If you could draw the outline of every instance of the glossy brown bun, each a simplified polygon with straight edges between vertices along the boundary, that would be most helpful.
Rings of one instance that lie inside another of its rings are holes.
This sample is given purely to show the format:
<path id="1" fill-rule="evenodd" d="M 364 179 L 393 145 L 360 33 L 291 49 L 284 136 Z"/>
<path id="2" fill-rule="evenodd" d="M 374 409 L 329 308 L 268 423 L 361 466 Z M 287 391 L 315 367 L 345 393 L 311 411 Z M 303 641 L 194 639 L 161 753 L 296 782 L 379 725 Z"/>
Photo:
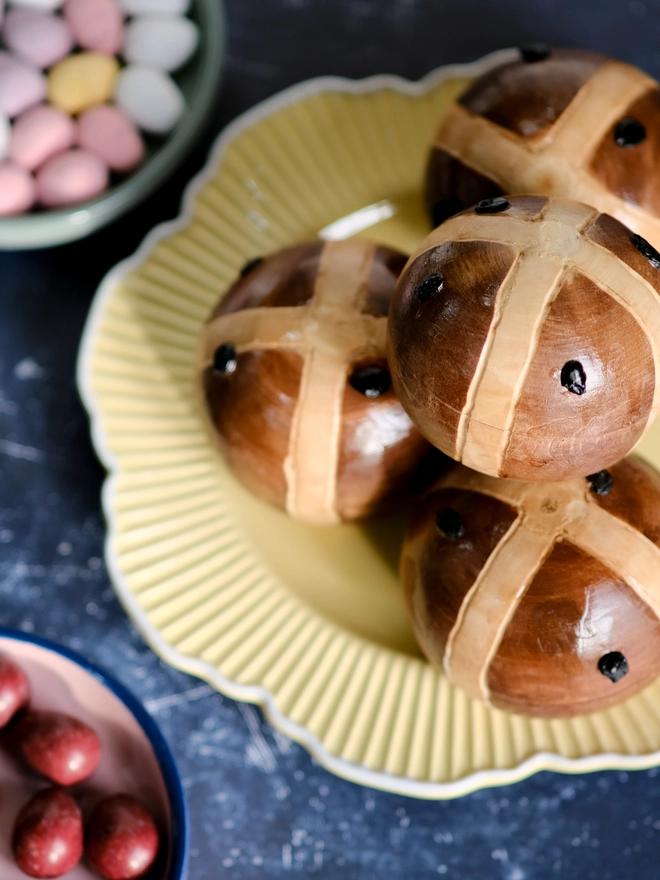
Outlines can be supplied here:
<path id="1" fill-rule="evenodd" d="M 616 220 L 580 203 L 534 196 L 515 196 L 485 202 L 442 223 L 422 244 L 400 277 L 389 314 L 389 360 L 394 388 L 407 412 L 425 437 L 450 457 L 491 476 L 537 481 L 558 480 L 587 475 L 607 467 L 628 454 L 658 411 L 660 322 L 660 254 Z"/>
<path id="2" fill-rule="evenodd" d="M 501 709 L 544 717 L 563 717 L 602 710 L 636 693 L 660 672 L 660 475 L 639 459 L 631 456 L 611 469 L 584 479 L 546 485 L 499 480 L 457 466 L 444 475 L 419 504 L 405 539 L 401 561 L 401 574 L 408 611 L 419 643 L 430 660 L 471 696 Z"/>
<path id="3" fill-rule="evenodd" d="M 531 47 L 521 51 L 521 60 L 505 63 L 476 80 L 453 106 L 441 124 L 429 156 L 425 188 L 426 203 L 434 224 L 482 199 L 509 193 L 537 193 L 580 200 L 614 216 L 660 249 L 660 179 L 656 170 L 660 161 L 660 88 L 657 82 L 633 67 L 592 52 Z"/>
<path id="4" fill-rule="evenodd" d="M 437 473 L 430 464 L 436 453 L 415 429 L 392 390 L 385 352 L 387 312 L 395 283 L 406 256 L 365 241 L 352 240 L 334 243 L 313 242 L 289 248 L 261 261 L 252 261 L 219 304 L 205 328 L 202 343 L 201 383 L 208 413 L 221 448 L 235 474 L 252 491 L 297 518 L 316 524 L 334 523 L 389 510 L 405 502 Z"/>

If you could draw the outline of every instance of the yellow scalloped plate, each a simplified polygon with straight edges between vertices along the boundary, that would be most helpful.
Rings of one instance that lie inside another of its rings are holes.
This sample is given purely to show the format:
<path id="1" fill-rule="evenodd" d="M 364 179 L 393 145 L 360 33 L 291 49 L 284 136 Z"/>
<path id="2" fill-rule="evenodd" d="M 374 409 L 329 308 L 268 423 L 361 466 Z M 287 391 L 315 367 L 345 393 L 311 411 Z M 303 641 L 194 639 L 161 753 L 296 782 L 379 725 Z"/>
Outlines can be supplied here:
<path id="1" fill-rule="evenodd" d="M 428 233 L 420 192 L 427 146 L 443 112 L 470 80 L 511 55 L 504 51 L 470 66 L 443 68 L 416 84 L 383 75 L 359 82 L 323 78 L 294 87 L 243 115 L 222 134 L 204 171 L 189 185 L 180 219 L 153 229 L 137 253 L 110 272 L 98 291 L 82 343 L 77 380 L 91 418 L 95 445 L 110 474 L 103 493 L 108 526 L 107 561 L 117 591 L 132 618 L 153 648 L 171 664 L 200 676 L 232 698 L 260 703 L 274 725 L 307 747 L 324 766 L 343 777 L 383 789 L 428 798 L 449 798 L 485 786 L 514 781 L 543 768 L 566 772 L 652 766 L 660 759 L 660 682 L 614 710 L 572 720 L 543 721 L 490 710 L 456 690 L 420 656 L 406 619 L 396 572 L 403 520 L 385 520 L 322 529 L 303 526 L 249 495 L 224 468 L 205 432 L 195 393 L 194 359 L 201 327 L 216 300 L 248 259 L 309 238 L 358 234 L 410 251 Z M 660 430 L 644 442 L 642 451 L 660 465 Z"/>

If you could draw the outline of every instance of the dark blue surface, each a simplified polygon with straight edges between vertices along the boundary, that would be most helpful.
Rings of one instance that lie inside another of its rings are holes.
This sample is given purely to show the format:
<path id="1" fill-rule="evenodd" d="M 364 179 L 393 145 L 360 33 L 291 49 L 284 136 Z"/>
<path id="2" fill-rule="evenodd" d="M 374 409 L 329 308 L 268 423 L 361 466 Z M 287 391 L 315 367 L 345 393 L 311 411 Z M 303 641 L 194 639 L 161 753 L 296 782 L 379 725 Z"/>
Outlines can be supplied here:
<path id="1" fill-rule="evenodd" d="M 375 791 L 338 779 L 317 766 L 303 750 L 272 729 L 254 707 L 236 704 L 192 678 L 166 666 L 146 647 L 115 599 L 102 562 L 103 521 L 99 501 L 102 473 L 90 445 L 86 419 L 75 391 L 74 372 L 79 337 L 95 287 L 109 266 L 132 252 L 151 226 L 176 214 L 183 184 L 203 163 L 212 139 L 233 116 L 293 82 L 326 73 L 360 77 L 384 71 L 416 79 L 442 63 L 471 60 L 493 49 L 534 40 L 596 49 L 637 64 L 660 77 L 660 1 L 497 0 L 228 0 L 229 64 L 219 107 L 197 152 L 160 192 L 130 216 L 84 242 L 47 252 L 0 255 L 0 623 L 52 638 L 79 651 L 114 674 L 141 699 L 164 731 L 181 768 L 192 814 L 190 879 L 285 877 L 295 871 L 323 878 L 426 878 L 437 875 L 464 880 L 542 880 L 557 876 L 586 880 L 656 880 L 660 875 L 660 776 L 654 771 L 566 776 L 544 773 L 513 786 L 488 790 L 448 802 L 425 802 Z"/>

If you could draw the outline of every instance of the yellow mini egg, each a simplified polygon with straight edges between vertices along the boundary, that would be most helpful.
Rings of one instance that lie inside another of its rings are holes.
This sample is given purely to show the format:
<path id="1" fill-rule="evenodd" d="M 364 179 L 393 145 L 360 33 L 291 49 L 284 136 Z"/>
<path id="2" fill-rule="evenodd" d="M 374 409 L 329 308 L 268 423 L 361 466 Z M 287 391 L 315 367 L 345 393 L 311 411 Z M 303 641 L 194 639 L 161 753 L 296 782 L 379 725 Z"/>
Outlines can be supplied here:
<path id="1" fill-rule="evenodd" d="M 63 59 L 51 69 L 48 75 L 47 86 L 48 98 L 52 104 L 70 114 L 77 114 L 89 107 L 106 102 L 111 98 L 120 66 L 115 57 L 96 52 L 83 52 Z"/>

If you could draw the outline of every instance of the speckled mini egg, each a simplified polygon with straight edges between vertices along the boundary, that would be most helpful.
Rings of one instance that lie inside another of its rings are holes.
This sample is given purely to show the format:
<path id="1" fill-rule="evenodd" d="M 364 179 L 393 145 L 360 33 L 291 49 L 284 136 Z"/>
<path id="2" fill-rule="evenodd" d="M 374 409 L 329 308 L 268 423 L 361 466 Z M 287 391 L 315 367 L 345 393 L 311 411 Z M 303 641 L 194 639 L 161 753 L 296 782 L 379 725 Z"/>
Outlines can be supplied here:
<path id="1" fill-rule="evenodd" d="M 534 716 L 565 717 L 603 710 L 636 693 L 660 674 L 660 475 L 641 460 L 632 456 L 608 470 L 580 479 L 549 484 L 500 480 L 457 466 L 445 474 L 424 498 L 414 513 L 402 550 L 401 574 L 407 607 L 416 637 L 428 658 L 470 696 L 498 708 Z"/>
<path id="2" fill-rule="evenodd" d="M 249 263 L 218 305 L 204 330 L 201 352 L 200 383 L 212 431 L 233 472 L 252 491 L 297 518 L 316 524 L 328 524 L 386 510 L 403 503 L 430 473 L 424 467 L 432 450 L 411 423 L 392 389 L 385 351 L 387 312 L 398 273 L 405 263 L 405 255 L 364 241 L 353 240 L 333 243 L 313 242 L 292 247 L 267 258 Z"/>

